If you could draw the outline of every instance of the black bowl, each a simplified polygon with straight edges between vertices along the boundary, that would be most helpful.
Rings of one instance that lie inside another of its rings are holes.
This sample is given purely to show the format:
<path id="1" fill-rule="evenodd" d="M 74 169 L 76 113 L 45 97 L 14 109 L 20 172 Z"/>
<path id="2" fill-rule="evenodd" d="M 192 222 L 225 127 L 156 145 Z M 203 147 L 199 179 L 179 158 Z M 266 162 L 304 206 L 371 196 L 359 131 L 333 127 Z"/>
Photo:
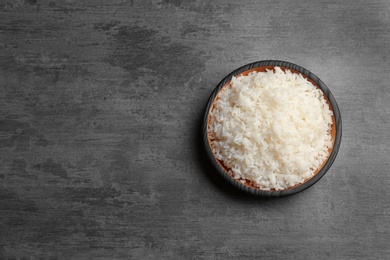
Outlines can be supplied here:
<path id="1" fill-rule="evenodd" d="M 204 145 L 208 157 L 217 171 L 224 179 L 235 187 L 251 195 L 266 197 L 278 197 L 291 195 L 302 191 L 308 188 L 314 184 L 325 175 L 333 163 L 336 157 L 340 147 L 342 132 L 342 128 L 341 117 L 339 109 L 335 99 L 326 85 L 315 75 L 308 70 L 302 67 L 285 61 L 267 60 L 265 61 L 259 61 L 245 65 L 233 71 L 218 84 L 212 93 L 208 101 L 203 121 L 202 132 Z M 246 75 L 252 71 L 264 71 L 267 69 L 272 69 L 276 66 L 281 67 L 282 71 L 287 69 L 295 73 L 300 73 L 317 87 L 322 90 L 333 113 L 333 124 L 331 132 L 333 143 L 330 155 L 327 160 L 320 169 L 316 172 L 314 176 L 301 183 L 287 189 L 281 190 L 262 190 L 253 186 L 248 182 L 243 183 L 235 179 L 227 173 L 227 169 L 223 165 L 223 163 L 217 160 L 213 155 L 208 134 L 209 113 L 219 92 L 226 86 L 227 86 L 233 76 L 242 75 Z"/>

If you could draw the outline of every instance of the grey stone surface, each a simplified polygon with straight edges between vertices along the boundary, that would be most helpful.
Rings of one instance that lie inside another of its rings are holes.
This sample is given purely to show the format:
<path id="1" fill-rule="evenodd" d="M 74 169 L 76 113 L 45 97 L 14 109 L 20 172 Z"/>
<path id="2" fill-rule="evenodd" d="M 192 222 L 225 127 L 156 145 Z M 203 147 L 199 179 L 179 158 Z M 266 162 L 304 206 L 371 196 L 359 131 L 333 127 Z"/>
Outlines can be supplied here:
<path id="1" fill-rule="evenodd" d="M 182 1 L 178 0 L 130 1 L 62 1 L 20 0 L 0 2 L 0 258 L 97 258 L 166 259 L 384 259 L 390 255 L 390 177 L 389 173 L 390 137 L 390 90 L 390 1 Z M 264 59 L 279 59 L 295 63 L 312 71 L 328 85 L 339 104 L 343 121 L 343 137 L 340 152 L 330 171 L 316 185 L 301 193 L 287 198 L 266 200 L 247 197 L 231 189 L 218 178 L 203 154 L 200 138 L 201 117 L 209 95 L 217 83 L 227 74 L 241 65 Z"/>

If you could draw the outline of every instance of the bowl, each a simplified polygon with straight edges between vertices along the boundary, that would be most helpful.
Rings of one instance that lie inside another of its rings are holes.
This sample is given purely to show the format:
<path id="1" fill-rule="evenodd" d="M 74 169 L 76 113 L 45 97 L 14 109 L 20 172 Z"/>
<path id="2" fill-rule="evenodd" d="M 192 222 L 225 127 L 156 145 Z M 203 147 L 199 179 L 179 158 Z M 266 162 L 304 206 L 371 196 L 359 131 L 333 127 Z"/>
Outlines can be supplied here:
<path id="1" fill-rule="evenodd" d="M 235 70 L 228 75 L 216 86 L 209 99 L 206 108 L 203 121 L 202 130 L 203 141 L 207 155 L 217 172 L 228 182 L 238 189 L 250 195 L 265 197 L 276 197 L 292 195 L 302 191 L 310 187 L 323 177 L 330 168 L 336 157 L 340 147 L 342 131 L 341 115 L 336 101 L 329 89 L 318 77 L 308 70 L 295 64 L 283 61 L 273 60 L 266 60 L 252 63 L 243 66 Z M 293 73 L 301 74 L 315 86 L 323 92 L 330 109 L 333 113 L 332 119 L 333 121 L 331 132 L 332 141 L 333 145 L 330 149 L 328 158 L 319 169 L 315 172 L 313 176 L 307 179 L 302 183 L 296 185 L 283 190 L 263 190 L 257 187 L 253 186 L 247 181 L 243 183 L 235 179 L 229 175 L 227 170 L 223 163 L 214 157 L 207 129 L 210 121 L 210 112 L 213 109 L 214 103 L 218 96 L 230 82 L 233 76 L 245 76 L 254 71 L 260 72 L 264 72 L 268 69 L 273 69 L 277 66 L 284 70 L 289 70 Z"/>

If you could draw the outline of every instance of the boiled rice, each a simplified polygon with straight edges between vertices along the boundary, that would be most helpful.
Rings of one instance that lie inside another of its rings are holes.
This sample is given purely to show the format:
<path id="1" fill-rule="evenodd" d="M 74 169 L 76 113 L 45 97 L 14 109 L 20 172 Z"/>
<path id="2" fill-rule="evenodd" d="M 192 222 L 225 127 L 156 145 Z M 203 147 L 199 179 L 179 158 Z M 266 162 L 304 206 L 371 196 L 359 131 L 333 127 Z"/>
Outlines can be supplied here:
<path id="1" fill-rule="evenodd" d="M 330 132 L 333 114 L 326 101 L 322 92 L 300 74 L 293 73 L 289 70 L 283 71 L 278 66 L 265 72 L 252 72 L 246 76 L 233 77 L 230 83 L 218 96 L 214 103 L 210 116 L 208 131 L 214 156 L 225 166 L 231 176 L 240 181 L 248 181 L 254 186 L 264 190 L 282 190 L 299 184 L 312 177 L 318 168 L 327 160 L 332 143 Z"/>

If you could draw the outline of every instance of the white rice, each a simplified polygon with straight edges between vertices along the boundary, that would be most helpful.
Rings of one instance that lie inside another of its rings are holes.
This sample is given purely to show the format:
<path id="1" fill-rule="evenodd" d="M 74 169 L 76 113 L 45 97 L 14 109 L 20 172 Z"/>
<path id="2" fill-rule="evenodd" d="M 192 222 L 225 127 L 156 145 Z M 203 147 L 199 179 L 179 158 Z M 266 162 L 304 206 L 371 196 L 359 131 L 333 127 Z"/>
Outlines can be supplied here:
<path id="1" fill-rule="evenodd" d="M 308 178 L 312 177 L 318 168 L 327 160 L 332 143 L 330 132 L 333 114 L 326 101 L 322 92 L 300 74 L 293 73 L 289 70 L 283 71 L 278 67 L 264 72 L 252 72 L 247 76 L 233 77 L 229 85 L 218 95 L 210 114 L 208 131 L 214 156 L 228 169 L 228 173 L 236 179 L 242 181 L 248 181 L 254 186 L 264 190 L 282 190 L 304 182 Z"/>

